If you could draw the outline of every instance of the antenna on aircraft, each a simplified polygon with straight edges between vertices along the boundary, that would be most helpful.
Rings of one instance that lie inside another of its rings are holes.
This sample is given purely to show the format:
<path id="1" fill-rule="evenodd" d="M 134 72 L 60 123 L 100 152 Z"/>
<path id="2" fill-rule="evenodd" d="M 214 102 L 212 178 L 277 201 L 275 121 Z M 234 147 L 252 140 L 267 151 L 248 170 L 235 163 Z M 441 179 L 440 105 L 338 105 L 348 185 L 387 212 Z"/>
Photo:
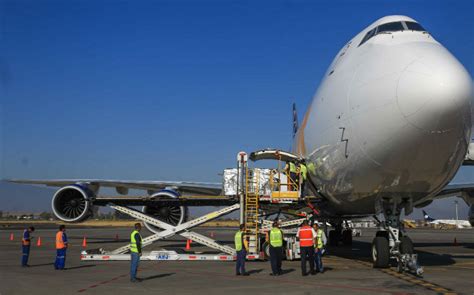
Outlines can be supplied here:
<path id="1" fill-rule="evenodd" d="M 293 102 L 292 109 L 293 128 L 293 130 L 292 137 L 294 138 L 298 130 L 298 120 L 296 108 L 296 104 L 297 103 Z"/>

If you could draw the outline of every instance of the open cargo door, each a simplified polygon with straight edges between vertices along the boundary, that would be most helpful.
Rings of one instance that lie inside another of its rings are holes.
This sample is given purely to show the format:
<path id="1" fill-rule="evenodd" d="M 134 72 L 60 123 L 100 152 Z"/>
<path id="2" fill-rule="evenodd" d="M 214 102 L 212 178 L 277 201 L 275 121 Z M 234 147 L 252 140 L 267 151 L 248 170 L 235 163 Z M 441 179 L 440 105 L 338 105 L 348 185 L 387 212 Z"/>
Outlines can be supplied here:
<path id="1" fill-rule="evenodd" d="M 302 159 L 296 155 L 289 152 L 284 151 L 276 149 L 266 149 L 257 151 L 251 153 L 249 159 L 255 162 L 261 160 L 274 160 L 288 162 L 301 162 L 304 160 Z"/>

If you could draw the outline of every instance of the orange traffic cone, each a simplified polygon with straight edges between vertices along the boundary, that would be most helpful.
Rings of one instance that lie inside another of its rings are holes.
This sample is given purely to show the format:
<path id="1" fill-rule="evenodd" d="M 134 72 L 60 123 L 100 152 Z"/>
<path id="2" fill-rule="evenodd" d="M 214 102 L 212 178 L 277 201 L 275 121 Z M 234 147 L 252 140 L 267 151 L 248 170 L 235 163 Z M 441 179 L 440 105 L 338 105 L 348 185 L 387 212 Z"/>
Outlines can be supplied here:
<path id="1" fill-rule="evenodd" d="M 453 244 L 454 246 L 458 246 L 457 240 L 455 236 Z"/>
<path id="2" fill-rule="evenodd" d="M 191 249 L 190 245 L 190 241 L 188 238 L 186 245 L 186 248 L 184 249 L 189 250 Z"/>
<path id="3" fill-rule="evenodd" d="M 10 241 L 13 241 L 14 239 L 14 235 L 12 232 L 10 235 Z"/>
<path id="4" fill-rule="evenodd" d="M 82 247 L 85 248 L 87 247 L 87 244 L 86 237 L 84 236 L 82 244 Z"/>
<path id="5" fill-rule="evenodd" d="M 37 244 L 38 247 L 41 246 L 41 237 L 38 237 Z"/>

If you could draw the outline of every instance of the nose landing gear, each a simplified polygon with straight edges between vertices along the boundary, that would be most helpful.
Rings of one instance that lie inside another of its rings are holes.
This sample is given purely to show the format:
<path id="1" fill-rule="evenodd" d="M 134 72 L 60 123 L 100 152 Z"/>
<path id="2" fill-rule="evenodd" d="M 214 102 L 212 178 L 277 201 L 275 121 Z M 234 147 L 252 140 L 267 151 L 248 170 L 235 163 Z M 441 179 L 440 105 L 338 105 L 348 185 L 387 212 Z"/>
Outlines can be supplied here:
<path id="1" fill-rule="evenodd" d="M 407 272 L 411 273 L 417 276 L 422 276 L 423 272 L 423 268 L 418 263 L 418 259 L 417 254 L 414 254 L 414 249 L 412 241 L 405 233 L 403 225 L 400 221 L 400 212 L 404 206 L 406 211 L 406 203 L 402 202 L 396 202 L 392 199 L 388 200 L 383 200 L 382 205 L 385 221 L 379 221 L 379 231 L 377 231 L 376 236 L 373 240 L 372 245 L 372 256 L 374 268 L 388 268 L 390 263 L 390 259 L 395 259 L 397 262 L 397 268 L 400 273 Z"/>

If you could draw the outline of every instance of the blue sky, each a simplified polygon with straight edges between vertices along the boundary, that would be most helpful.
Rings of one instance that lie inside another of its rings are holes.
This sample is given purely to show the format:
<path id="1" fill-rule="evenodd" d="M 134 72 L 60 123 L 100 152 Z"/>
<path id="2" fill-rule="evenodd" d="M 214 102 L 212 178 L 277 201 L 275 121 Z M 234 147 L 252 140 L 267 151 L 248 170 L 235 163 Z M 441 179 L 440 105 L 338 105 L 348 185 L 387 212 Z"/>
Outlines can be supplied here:
<path id="1" fill-rule="evenodd" d="M 86 1 L 4 1 L 0 3 L 1 31 L 0 48 L 1 118 L 1 178 L 108 178 L 219 181 L 222 168 L 235 166 L 235 154 L 240 150 L 250 151 L 267 147 L 289 148 L 291 140 L 291 102 L 296 101 L 300 116 L 310 101 L 324 72 L 339 49 L 358 32 L 380 17 L 391 14 L 404 14 L 415 18 L 461 61 L 472 75 L 474 68 L 474 1 L 293 1 Z M 456 178 L 460 181 L 474 180 L 474 173 L 465 169 Z"/>

